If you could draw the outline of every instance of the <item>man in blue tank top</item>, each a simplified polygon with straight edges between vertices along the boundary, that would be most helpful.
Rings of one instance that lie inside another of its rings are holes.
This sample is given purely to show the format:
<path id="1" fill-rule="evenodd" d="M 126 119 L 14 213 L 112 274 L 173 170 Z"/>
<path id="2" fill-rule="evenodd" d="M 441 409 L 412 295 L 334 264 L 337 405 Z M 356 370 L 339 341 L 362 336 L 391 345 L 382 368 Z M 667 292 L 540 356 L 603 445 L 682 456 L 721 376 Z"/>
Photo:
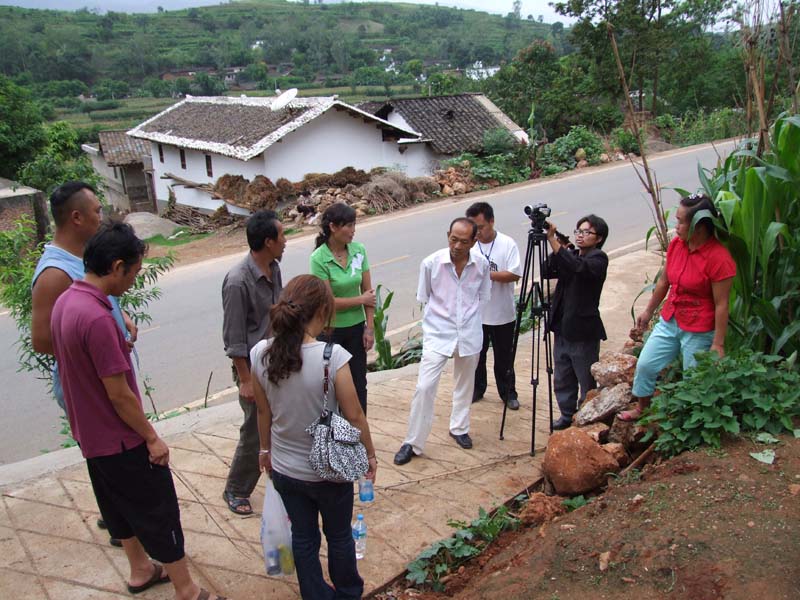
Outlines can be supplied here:
<path id="1" fill-rule="evenodd" d="M 76 280 L 83 280 L 85 275 L 83 259 L 85 243 L 98 231 L 102 218 L 102 206 L 91 186 L 85 182 L 69 181 L 58 187 L 50 196 L 50 206 L 55 225 L 55 231 L 52 242 L 45 245 L 44 250 L 35 270 L 32 281 L 32 312 L 31 333 L 33 349 L 37 352 L 53 356 L 53 351 L 50 323 L 53 307 L 57 299 Z M 113 317 L 126 337 L 131 350 L 137 338 L 137 327 L 120 308 L 117 298 L 109 296 Z M 63 391 L 57 366 L 54 361 L 52 383 L 53 393 L 59 406 L 65 408 Z M 119 546 L 119 541 L 111 538 L 112 545 Z M 104 527 L 103 521 L 98 521 L 98 526 Z"/>

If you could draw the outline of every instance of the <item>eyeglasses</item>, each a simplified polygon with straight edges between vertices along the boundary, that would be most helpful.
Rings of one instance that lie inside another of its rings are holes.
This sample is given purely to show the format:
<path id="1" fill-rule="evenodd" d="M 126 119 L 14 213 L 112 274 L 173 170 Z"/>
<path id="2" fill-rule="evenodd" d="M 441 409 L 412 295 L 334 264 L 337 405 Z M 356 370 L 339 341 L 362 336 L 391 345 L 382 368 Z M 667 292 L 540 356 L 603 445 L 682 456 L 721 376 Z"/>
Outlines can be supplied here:
<path id="1" fill-rule="evenodd" d="M 595 231 L 584 229 L 576 229 L 572 232 L 576 237 L 579 236 L 597 235 Z"/>

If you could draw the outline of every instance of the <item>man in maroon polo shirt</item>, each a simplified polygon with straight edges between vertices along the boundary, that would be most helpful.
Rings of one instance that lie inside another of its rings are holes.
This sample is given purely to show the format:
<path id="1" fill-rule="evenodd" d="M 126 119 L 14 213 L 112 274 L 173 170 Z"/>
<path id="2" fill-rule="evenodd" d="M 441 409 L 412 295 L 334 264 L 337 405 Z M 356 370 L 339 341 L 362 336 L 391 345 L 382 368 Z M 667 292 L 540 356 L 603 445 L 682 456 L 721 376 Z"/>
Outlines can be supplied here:
<path id="1" fill-rule="evenodd" d="M 185 559 L 179 508 L 169 465 L 169 449 L 145 417 L 125 337 L 115 321 L 108 295 L 121 296 L 132 286 L 141 267 L 146 246 L 125 223 L 102 226 L 87 244 L 84 252 L 85 280 L 76 280 L 56 301 L 51 318 L 53 350 L 59 367 L 67 414 L 73 434 L 87 462 L 88 471 L 101 514 L 112 536 L 120 539 L 130 565 L 128 591 L 135 594 L 161 583 L 172 582 L 177 600 L 207 600 L 211 595 L 193 582 Z"/>

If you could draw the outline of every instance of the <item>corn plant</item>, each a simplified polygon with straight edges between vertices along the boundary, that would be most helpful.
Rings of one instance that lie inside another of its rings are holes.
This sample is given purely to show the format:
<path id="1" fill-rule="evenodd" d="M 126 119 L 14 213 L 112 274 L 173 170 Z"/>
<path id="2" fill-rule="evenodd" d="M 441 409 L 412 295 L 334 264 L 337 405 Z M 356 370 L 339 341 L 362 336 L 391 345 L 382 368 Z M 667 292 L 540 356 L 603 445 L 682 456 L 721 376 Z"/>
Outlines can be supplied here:
<path id="1" fill-rule="evenodd" d="M 748 147 L 737 151 L 712 172 L 699 169 L 700 182 L 706 194 L 715 199 L 721 218 L 715 220 L 718 234 L 736 262 L 737 272 L 731 293 L 730 323 L 733 333 L 747 346 L 767 353 L 788 355 L 800 349 L 798 338 L 800 331 L 800 116 L 781 115 L 772 128 L 769 150 L 760 156 Z"/>
<path id="2" fill-rule="evenodd" d="M 379 284 L 376 288 L 376 302 L 373 320 L 375 339 L 375 348 L 377 353 L 376 366 L 376 370 L 389 370 L 395 368 L 395 360 L 392 354 L 390 341 L 386 338 L 386 334 L 388 322 L 388 310 L 393 297 L 393 291 L 389 291 L 384 299 L 382 295 L 383 285 Z"/>

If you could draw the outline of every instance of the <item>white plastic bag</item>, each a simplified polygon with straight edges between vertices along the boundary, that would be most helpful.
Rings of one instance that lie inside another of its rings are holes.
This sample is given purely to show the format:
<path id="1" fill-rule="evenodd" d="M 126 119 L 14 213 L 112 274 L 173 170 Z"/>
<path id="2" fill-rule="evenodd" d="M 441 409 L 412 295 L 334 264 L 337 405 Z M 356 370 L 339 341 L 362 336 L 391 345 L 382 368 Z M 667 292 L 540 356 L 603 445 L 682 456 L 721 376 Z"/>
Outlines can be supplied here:
<path id="1" fill-rule="evenodd" d="M 266 573 L 271 576 L 294 574 L 294 564 L 291 546 L 291 524 L 281 497 L 275 489 L 271 478 L 266 478 L 264 502 L 262 510 L 261 539 L 264 556 Z"/>

